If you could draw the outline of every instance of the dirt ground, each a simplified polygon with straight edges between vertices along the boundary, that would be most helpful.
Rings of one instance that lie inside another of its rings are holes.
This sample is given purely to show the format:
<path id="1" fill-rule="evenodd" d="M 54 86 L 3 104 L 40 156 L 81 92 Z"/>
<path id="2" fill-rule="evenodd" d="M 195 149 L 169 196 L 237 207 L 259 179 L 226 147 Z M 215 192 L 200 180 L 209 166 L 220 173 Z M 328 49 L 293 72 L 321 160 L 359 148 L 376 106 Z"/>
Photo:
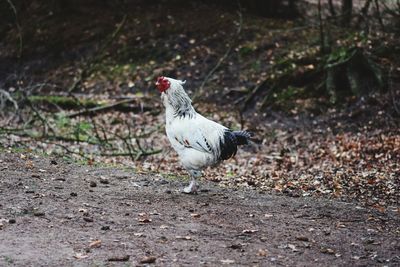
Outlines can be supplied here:
<path id="1" fill-rule="evenodd" d="M 132 170 L 107 167 L 103 168 L 77 165 L 57 158 L 2 152 L 0 156 L 0 266 L 135 266 L 152 264 L 158 266 L 217 266 L 225 264 L 236 266 L 394 266 L 400 265 L 399 214 L 390 209 L 383 213 L 353 204 L 308 197 L 290 197 L 251 190 L 238 190 L 222 188 L 213 183 L 203 182 L 203 189 L 199 195 L 186 195 L 179 192 L 185 181 L 168 180 L 159 175 L 138 174 Z"/>

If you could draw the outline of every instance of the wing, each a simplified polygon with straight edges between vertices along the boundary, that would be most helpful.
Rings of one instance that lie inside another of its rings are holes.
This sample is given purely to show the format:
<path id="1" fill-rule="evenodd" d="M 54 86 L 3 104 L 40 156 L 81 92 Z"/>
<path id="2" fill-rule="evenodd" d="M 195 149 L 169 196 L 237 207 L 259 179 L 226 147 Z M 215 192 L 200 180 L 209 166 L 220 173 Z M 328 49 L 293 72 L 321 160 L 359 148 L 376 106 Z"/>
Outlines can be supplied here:
<path id="1" fill-rule="evenodd" d="M 167 133 L 170 139 L 173 139 L 183 146 L 187 148 L 191 148 L 197 150 L 201 152 L 208 153 L 216 155 L 219 153 L 219 148 L 220 140 L 224 132 L 227 128 L 217 123 L 212 121 L 205 118 L 199 114 L 195 114 L 197 115 L 191 118 L 187 117 L 181 118 L 176 118 L 167 129 Z"/>

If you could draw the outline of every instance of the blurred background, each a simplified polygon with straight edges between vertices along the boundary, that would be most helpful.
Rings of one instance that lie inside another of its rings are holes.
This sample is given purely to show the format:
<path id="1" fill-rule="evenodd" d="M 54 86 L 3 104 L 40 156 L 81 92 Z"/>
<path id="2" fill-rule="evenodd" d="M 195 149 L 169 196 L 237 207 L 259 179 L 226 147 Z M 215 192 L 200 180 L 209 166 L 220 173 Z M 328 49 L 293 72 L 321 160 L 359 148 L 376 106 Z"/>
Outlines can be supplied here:
<path id="1" fill-rule="evenodd" d="M 245 129 L 255 133 L 256 143 L 241 151 L 236 158 L 207 173 L 206 179 L 217 182 L 224 186 L 255 187 L 260 190 L 273 190 L 294 196 L 311 195 L 360 200 L 379 208 L 398 202 L 400 149 L 399 121 L 400 109 L 400 0 L 290 0 L 212 1 L 74 0 L 44 1 L 0 0 L 0 147 L 2 151 L 33 151 L 91 165 L 121 165 L 132 167 L 138 172 L 154 172 L 173 178 L 184 174 L 165 136 L 163 108 L 154 85 L 155 79 L 161 75 L 187 80 L 186 89 L 194 101 L 195 108 L 205 115 L 234 129 Z"/>

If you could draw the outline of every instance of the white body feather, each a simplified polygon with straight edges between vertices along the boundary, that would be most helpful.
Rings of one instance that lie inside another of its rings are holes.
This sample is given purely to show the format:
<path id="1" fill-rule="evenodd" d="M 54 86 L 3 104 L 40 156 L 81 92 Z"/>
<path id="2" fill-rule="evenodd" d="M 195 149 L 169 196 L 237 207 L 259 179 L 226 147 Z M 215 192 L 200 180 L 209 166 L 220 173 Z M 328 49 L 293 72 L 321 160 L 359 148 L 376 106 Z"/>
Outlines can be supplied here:
<path id="1" fill-rule="evenodd" d="M 179 156 L 182 164 L 187 170 L 200 170 L 208 166 L 216 164 L 218 160 L 220 142 L 222 134 L 227 128 L 217 123 L 210 120 L 195 112 L 193 116 L 178 117 L 174 116 L 174 112 L 172 108 L 167 106 L 166 111 L 166 132 L 169 140 L 172 146 Z"/>

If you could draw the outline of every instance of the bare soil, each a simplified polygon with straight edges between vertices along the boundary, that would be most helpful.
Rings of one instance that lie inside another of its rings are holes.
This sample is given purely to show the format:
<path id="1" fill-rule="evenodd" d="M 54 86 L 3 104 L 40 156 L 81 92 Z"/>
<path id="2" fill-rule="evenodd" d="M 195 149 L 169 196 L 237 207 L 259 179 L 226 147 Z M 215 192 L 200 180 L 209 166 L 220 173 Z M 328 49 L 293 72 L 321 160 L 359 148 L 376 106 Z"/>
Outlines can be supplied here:
<path id="1" fill-rule="evenodd" d="M 169 180 L 159 175 L 136 173 L 132 170 L 107 167 L 80 166 L 57 158 L 42 157 L 37 155 L 2 152 L 0 156 L 0 266 L 132 266 L 152 264 L 158 266 L 218 266 L 224 264 L 239 266 L 396 266 L 400 264 L 399 213 L 389 209 L 382 213 L 374 209 L 361 207 L 356 204 L 309 197 L 291 197 L 252 190 L 238 190 L 222 188 L 215 183 L 203 182 L 203 189 L 199 195 L 185 195 L 179 191 L 186 181 L 180 180 Z"/>

